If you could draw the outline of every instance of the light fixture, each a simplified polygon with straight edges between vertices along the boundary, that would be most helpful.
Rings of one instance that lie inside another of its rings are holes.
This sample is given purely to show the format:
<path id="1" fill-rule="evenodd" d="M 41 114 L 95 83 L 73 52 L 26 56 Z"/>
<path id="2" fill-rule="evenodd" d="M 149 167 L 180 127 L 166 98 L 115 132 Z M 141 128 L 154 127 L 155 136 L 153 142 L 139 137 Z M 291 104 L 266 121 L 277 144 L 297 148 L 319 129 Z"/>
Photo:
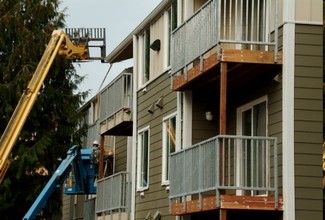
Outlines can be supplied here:
<path id="1" fill-rule="evenodd" d="M 160 43 L 161 45 L 160 40 L 161 39 L 156 39 L 150 46 L 151 49 L 155 51 L 159 51 L 160 49 Z"/>
<path id="2" fill-rule="evenodd" d="M 279 73 L 276 75 L 275 76 L 273 79 L 275 82 L 280 83 L 282 82 L 282 75 L 283 74 Z"/>
<path id="3" fill-rule="evenodd" d="M 153 216 L 153 220 L 160 220 L 161 219 L 161 215 L 159 210 L 157 210 Z"/>
<path id="4" fill-rule="evenodd" d="M 152 103 L 147 110 L 148 112 L 152 114 L 154 111 L 154 107 Z"/>
<path id="5" fill-rule="evenodd" d="M 208 111 L 205 113 L 206 120 L 208 121 L 212 121 L 213 120 L 213 116 L 212 112 Z"/>
<path id="6" fill-rule="evenodd" d="M 162 98 L 163 97 L 159 98 L 155 105 L 159 108 L 163 108 L 163 102 Z"/>

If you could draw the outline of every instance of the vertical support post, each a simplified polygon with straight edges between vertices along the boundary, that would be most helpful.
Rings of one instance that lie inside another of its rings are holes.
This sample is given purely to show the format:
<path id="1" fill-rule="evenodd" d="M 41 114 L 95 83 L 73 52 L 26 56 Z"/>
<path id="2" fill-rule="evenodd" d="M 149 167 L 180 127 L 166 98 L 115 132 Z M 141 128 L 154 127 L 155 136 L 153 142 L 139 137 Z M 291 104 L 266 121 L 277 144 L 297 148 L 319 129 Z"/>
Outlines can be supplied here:
<path id="1" fill-rule="evenodd" d="M 101 135 L 100 138 L 100 153 L 99 164 L 98 168 L 99 166 L 98 175 L 99 179 L 103 179 L 104 177 L 103 169 L 104 163 L 104 152 L 105 154 L 104 147 L 104 135 Z"/>
<path id="2" fill-rule="evenodd" d="M 218 219 L 223 220 L 227 220 L 227 210 L 223 209 L 220 209 L 220 218 Z"/>
<path id="3" fill-rule="evenodd" d="M 220 131 L 218 132 L 222 135 L 225 135 L 226 133 L 226 108 L 227 90 L 227 63 L 223 62 L 221 62 L 220 71 L 220 116 L 219 125 Z"/>
<path id="4" fill-rule="evenodd" d="M 220 104 L 219 125 L 219 131 L 220 135 L 225 135 L 226 133 L 226 108 L 227 88 L 227 63 L 223 62 L 221 62 L 220 69 Z M 219 186 L 223 187 L 223 184 L 220 184 L 220 183 L 224 183 L 224 174 L 223 169 L 224 157 L 223 153 L 224 145 L 224 138 L 220 139 L 222 140 L 219 146 L 219 176 L 220 174 L 219 180 Z M 221 191 L 221 194 L 223 194 L 223 191 Z"/>

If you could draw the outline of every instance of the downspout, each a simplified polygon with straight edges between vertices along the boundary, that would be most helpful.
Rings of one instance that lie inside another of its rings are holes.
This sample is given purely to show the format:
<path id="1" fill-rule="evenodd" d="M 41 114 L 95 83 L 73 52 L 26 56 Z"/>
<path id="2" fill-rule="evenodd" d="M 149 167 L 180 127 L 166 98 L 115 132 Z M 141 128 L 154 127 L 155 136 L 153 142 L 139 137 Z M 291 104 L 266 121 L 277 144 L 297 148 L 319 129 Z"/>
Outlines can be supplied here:
<path id="1" fill-rule="evenodd" d="M 285 55 L 283 59 L 283 75 L 282 92 L 283 90 L 282 99 L 282 120 L 283 158 L 283 193 L 284 207 L 283 220 L 295 220 L 295 188 L 294 143 L 294 90 L 295 68 L 295 0 L 283 0 L 283 52 Z"/>

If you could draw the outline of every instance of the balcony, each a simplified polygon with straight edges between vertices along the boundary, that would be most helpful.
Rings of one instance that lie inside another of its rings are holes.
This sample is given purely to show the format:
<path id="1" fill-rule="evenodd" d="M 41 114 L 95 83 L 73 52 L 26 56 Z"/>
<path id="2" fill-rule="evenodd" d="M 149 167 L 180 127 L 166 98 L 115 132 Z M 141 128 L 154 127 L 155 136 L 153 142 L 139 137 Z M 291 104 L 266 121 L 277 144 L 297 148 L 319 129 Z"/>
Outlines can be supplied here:
<path id="1" fill-rule="evenodd" d="M 219 135 L 190 147 L 171 154 L 170 163 L 170 192 L 169 196 L 172 215 L 181 215 L 212 210 L 240 210 L 281 211 L 283 207 L 282 197 L 279 195 L 278 152 L 277 138 L 267 137 L 256 137 Z"/>
<path id="2" fill-rule="evenodd" d="M 173 90 L 178 91 L 192 88 L 196 81 L 202 82 L 218 77 L 214 70 L 221 67 L 221 63 L 227 63 L 229 76 L 238 78 L 237 73 L 243 75 L 242 71 L 254 73 L 262 73 L 277 67 L 282 64 L 282 53 L 279 49 L 278 18 L 278 0 L 265 1 L 261 0 L 250 1 L 246 0 L 211 0 L 202 6 L 193 16 L 188 19 L 173 32 L 171 38 L 171 70 Z M 245 78 L 251 74 L 246 74 Z"/>
<path id="3" fill-rule="evenodd" d="M 109 177 L 102 179 L 97 182 L 97 194 L 96 211 L 97 215 L 105 219 L 105 215 L 110 215 L 113 219 L 115 215 L 122 217 L 118 219 L 128 219 L 128 214 L 130 210 L 129 206 L 130 196 L 130 184 L 128 180 L 128 174 L 125 172 L 120 172 Z"/>
<path id="4" fill-rule="evenodd" d="M 100 101 L 101 99 L 100 108 L 100 133 L 103 135 L 113 135 L 132 136 L 132 116 L 131 112 L 132 106 L 132 69 L 127 69 L 104 89 L 100 94 Z"/>
<path id="5" fill-rule="evenodd" d="M 83 220 L 95 220 L 95 209 L 96 199 L 94 198 L 90 198 L 92 199 L 88 199 L 84 201 L 83 214 Z"/>

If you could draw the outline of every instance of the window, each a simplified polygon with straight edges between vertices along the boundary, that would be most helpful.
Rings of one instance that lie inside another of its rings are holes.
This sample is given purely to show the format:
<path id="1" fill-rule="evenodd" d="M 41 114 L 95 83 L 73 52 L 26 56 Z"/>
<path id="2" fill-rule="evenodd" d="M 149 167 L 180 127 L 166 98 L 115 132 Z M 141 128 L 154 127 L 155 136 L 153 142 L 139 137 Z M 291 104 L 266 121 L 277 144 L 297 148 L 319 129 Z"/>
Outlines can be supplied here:
<path id="1" fill-rule="evenodd" d="M 268 178 L 261 178 L 262 176 L 267 177 L 269 174 L 267 168 L 269 163 L 269 159 L 268 150 L 266 150 L 260 146 L 257 146 L 258 142 L 254 142 L 247 140 L 244 146 L 240 146 L 245 150 L 241 150 L 238 155 L 238 164 L 242 164 L 241 168 L 237 168 L 242 171 L 239 173 L 240 177 L 238 177 L 238 181 L 247 186 L 255 187 L 265 185 L 265 179 L 268 180 Z M 267 97 L 265 96 L 241 107 L 237 109 L 238 125 L 238 134 L 245 136 L 258 136 L 267 137 Z M 257 194 L 265 194 L 262 191 Z"/>
<path id="2" fill-rule="evenodd" d="M 142 61 L 143 59 L 142 80 L 142 85 L 149 81 L 150 77 L 150 29 L 147 29 L 143 34 L 143 57 Z"/>
<path id="3" fill-rule="evenodd" d="M 92 100 L 89 110 L 88 115 L 88 125 L 92 125 L 98 120 L 99 114 L 98 115 L 99 109 L 98 101 L 96 98 L 93 102 Z"/>
<path id="4" fill-rule="evenodd" d="M 169 8 L 167 12 L 168 14 L 168 29 L 167 34 L 168 34 L 167 38 L 168 40 L 167 57 L 167 66 L 170 66 L 170 62 L 171 44 L 171 36 L 172 32 L 176 29 L 178 24 L 177 23 L 178 16 L 177 13 L 177 0 L 174 0 L 172 3 L 171 7 Z"/>
<path id="5" fill-rule="evenodd" d="M 138 164 L 137 181 L 138 191 L 140 191 L 148 188 L 149 186 L 149 127 L 147 127 L 139 131 L 138 136 Z"/>
<path id="6" fill-rule="evenodd" d="M 174 152 L 175 152 L 176 144 L 176 113 L 172 115 L 167 117 L 163 119 L 163 131 L 162 136 L 163 134 L 163 140 L 162 145 L 163 143 L 162 150 L 162 184 L 165 185 L 169 184 L 169 172 L 170 168 L 169 163 L 170 154 Z"/>

